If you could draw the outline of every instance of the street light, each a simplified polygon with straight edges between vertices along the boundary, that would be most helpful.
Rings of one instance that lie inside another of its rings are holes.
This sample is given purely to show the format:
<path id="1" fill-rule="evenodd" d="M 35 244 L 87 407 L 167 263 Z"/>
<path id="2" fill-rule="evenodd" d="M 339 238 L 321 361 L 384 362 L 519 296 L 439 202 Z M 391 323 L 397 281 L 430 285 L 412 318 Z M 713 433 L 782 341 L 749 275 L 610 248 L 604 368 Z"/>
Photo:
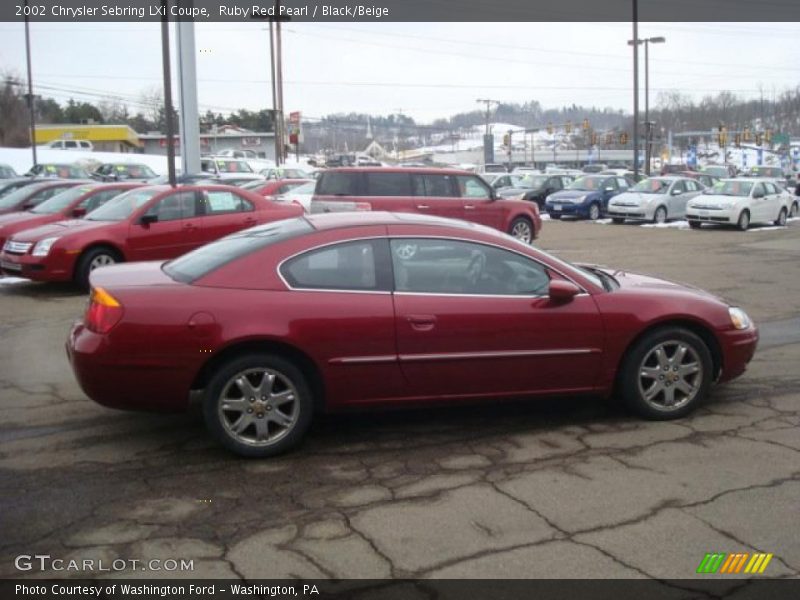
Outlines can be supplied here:
<path id="1" fill-rule="evenodd" d="M 651 129 L 651 124 L 649 120 L 649 44 L 652 43 L 654 44 L 665 43 L 665 37 L 659 36 L 647 38 L 637 40 L 638 45 L 644 44 L 645 50 L 645 122 L 646 132 L 645 155 L 645 175 L 650 175 Z M 634 46 L 634 40 L 629 40 L 627 45 Z M 635 157 L 635 161 L 638 162 L 638 157 Z"/>

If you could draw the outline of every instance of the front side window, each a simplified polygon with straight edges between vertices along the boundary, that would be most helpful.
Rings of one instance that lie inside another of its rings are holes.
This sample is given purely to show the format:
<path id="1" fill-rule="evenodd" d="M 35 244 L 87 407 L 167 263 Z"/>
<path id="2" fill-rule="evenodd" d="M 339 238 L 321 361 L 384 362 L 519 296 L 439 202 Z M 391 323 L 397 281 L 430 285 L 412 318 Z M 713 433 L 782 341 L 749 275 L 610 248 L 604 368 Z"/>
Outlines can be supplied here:
<path id="1" fill-rule="evenodd" d="M 462 241 L 419 238 L 421 239 L 396 239 L 391 241 L 391 251 L 396 291 L 403 292 L 436 294 L 533 296 L 547 294 L 550 279 L 544 266 L 523 256 L 496 247 Z"/>
<path id="2" fill-rule="evenodd" d="M 450 175 L 419 174 L 413 176 L 414 192 L 416 196 L 433 197 L 457 197 L 456 188 L 454 185 L 454 177 Z"/>
<path id="3" fill-rule="evenodd" d="M 683 181 L 678 181 L 673 184 L 673 185 L 671 189 L 671 194 L 675 195 L 684 193 L 687 190 Z"/>
<path id="4" fill-rule="evenodd" d="M 491 198 L 491 192 L 489 187 L 477 177 L 473 176 L 464 176 L 458 175 L 456 179 L 461 197 L 480 199 L 487 199 Z"/>
<path id="5" fill-rule="evenodd" d="M 357 291 L 376 291 L 380 290 L 375 247 L 375 243 L 370 240 L 343 243 L 312 250 L 289 260 L 282 265 L 279 271 L 290 287 L 297 289 L 315 289 Z"/>
<path id="6" fill-rule="evenodd" d="M 155 215 L 158 222 L 170 221 L 188 218 L 195 216 L 195 192 L 179 192 L 170 195 L 150 206 L 146 213 L 148 215 Z"/>

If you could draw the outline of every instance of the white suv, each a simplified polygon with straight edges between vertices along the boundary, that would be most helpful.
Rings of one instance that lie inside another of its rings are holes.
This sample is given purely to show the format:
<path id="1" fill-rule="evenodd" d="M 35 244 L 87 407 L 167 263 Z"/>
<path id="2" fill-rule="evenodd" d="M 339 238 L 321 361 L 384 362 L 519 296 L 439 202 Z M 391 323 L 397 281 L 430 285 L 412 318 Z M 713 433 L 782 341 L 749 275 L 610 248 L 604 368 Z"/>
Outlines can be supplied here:
<path id="1" fill-rule="evenodd" d="M 71 150 L 88 151 L 92 151 L 94 150 L 92 142 L 87 140 L 57 140 L 50 142 L 47 147 L 51 149 Z"/>

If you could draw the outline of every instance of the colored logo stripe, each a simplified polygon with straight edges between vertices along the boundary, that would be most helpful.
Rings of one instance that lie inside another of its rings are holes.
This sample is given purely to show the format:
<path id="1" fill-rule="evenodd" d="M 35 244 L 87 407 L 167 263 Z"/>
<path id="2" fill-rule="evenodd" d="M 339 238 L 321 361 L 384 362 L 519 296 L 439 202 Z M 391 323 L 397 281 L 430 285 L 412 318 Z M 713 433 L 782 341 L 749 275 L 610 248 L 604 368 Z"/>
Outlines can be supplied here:
<path id="1" fill-rule="evenodd" d="M 697 569 L 697 573 L 716 573 L 726 556 L 726 553 L 707 553 Z"/>
<path id="2" fill-rule="evenodd" d="M 768 554 L 761 553 L 755 553 L 743 572 L 748 573 L 763 573 L 773 556 L 772 552 Z"/>
<path id="3" fill-rule="evenodd" d="M 718 572 L 721 574 L 738 574 L 742 572 L 749 574 L 759 574 L 764 572 L 767 566 L 773 557 L 773 553 L 756 553 L 752 554 L 746 553 L 707 553 L 704 557 L 697 569 L 696 573 L 713 574 Z"/>

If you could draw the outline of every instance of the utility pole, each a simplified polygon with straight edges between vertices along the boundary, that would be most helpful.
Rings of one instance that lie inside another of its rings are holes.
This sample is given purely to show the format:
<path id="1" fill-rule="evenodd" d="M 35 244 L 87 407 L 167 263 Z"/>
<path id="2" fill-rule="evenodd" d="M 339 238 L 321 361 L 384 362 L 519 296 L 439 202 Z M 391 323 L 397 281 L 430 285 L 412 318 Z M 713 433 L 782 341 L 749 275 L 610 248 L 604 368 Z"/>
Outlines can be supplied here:
<path id="1" fill-rule="evenodd" d="M 29 18 L 27 12 L 24 18 L 25 28 L 25 33 L 26 53 L 28 88 L 28 105 L 30 121 L 30 134 L 32 153 L 33 167 L 37 167 L 37 152 L 35 134 L 35 98 L 33 94 L 32 79 L 32 66 L 30 46 L 29 25 Z M 25 7 L 28 7 L 28 0 L 25 0 Z"/>
<path id="2" fill-rule="evenodd" d="M 638 48 L 639 44 L 638 31 L 638 0 L 632 0 L 633 4 L 632 24 L 633 28 L 633 38 L 632 42 L 633 52 L 633 101 L 634 105 L 633 126 L 633 144 L 634 166 L 634 180 L 638 180 L 639 171 L 638 154 L 639 142 L 638 119 L 639 121 L 638 96 Z"/>
<path id="3" fill-rule="evenodd" d="M 276 79 L 275 57 L 274 36 L 274 22 L 270 18 L 269 25 L 270 59 L 271 71 L 272 112 L 273 118 L 274 142 L 274 153 L 276 166 L 280 164 L 280 140 L 278 124 L 278 105 Z"/>
<path id="4" fill-rule="evenodd" d="M 484 164 L 494 162 L 494 144 L 490 129 L 491 107 L 492 104 L 499 105 L 500 101 L 489 99 L 477 99 L 476 102 L 486 104 L 485 121 L 485 132 L 483 140 L 484 144 Z"/>
<path id="5" fill-rule="evenodd" d="M 161 0 L 162 13 L 161 30 L 162 56 L 162 63 L 164 94 L 164 101 L 167 149 L 168 171 L 169 184 L 174 188 L 176 185 L 175 160 L 174 127 L 172 117 L 173 109 L 171 87 L 170 53 L 169 44 L 169 24 L 167 16 L 168 12 L 168 0 Z"/>
<path id="6" fill-rule="evenodd" d="M 279 104 L 280 130 L 281 159 L 284 163 L 286 158 L 284 142 L 285 138 L 285 131 L 283 95 L 283 77 L 282 54 L 281 25 L 280 18 L 276 23 L 276 49 L 277 71 L 277 88 Z M 280 4 L 280 0 L 276 4 L 276 15 L 279 14 Z"/>

